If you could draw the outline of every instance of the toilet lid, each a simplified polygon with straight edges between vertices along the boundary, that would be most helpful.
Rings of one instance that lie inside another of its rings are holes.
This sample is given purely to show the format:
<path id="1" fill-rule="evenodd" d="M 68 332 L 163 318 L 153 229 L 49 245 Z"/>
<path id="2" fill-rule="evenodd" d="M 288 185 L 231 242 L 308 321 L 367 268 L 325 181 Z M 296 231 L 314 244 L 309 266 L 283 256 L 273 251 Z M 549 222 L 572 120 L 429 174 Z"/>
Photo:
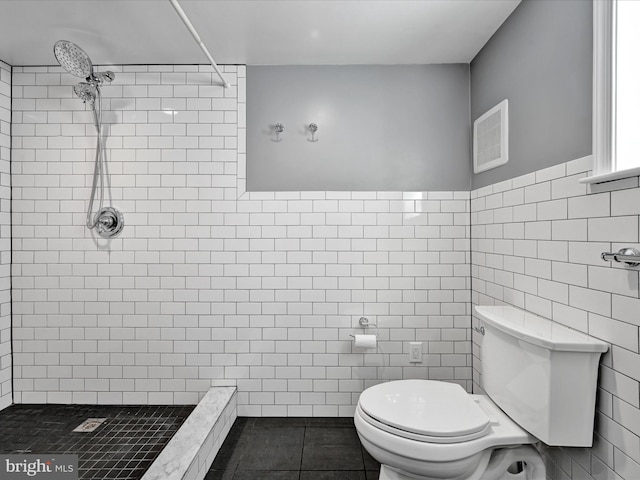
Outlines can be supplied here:
<path id="1" fill-rule="evenodd" d="M 446 382 L 422 380 L 399 380 L 376 385 L 365 390 L 360 396 L 359 405 L 364 412 L 381 423 L 415 434 L 439 438 L 445 443 L 480 437 L 489 431 L 491 422 L 489 417 L 460 385 Z"/>

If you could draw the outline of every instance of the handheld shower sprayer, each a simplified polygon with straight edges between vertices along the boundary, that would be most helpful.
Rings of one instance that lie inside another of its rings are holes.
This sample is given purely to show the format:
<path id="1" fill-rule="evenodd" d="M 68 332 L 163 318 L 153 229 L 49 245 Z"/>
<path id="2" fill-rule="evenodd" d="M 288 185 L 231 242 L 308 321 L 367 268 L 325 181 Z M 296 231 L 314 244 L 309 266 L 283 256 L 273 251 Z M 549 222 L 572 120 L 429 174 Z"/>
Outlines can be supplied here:
<path id="1" fill-rule="evenodd" d="M 97 87 L 85 82 L 80 82 L 73 87 L 74 92 L 85 104 L 88 100 L 91 103 L 95 102 L 97 95 Z"/>
<path id="2" fill-rule="evenodd" d="M 106 161 L 102 132 L 101 86 L 105 83 L 110 83 L 115 79 L 115 75 L 112 71 L 96 72 L 88 55 L 79 47 L 73 43 L 65 40 L 60 40 L 54 44 L 54 55 L 61 66 L 70 74 L 86 79 L 73 87 L 74 92 L 85 104 L 89 102 L 93 115 L 97 136 L 97 141 L 92 189 L 87 212 L 86 225 L 89 229 L 95 229 L 102 238 L 113 238 L 120 234 L 124 226 L 123 214 L 112 206 L 104 207 L 104 181 Z M 99 185 L 99 207 L 97 212 L 93 215 L 93 205 Z"/>

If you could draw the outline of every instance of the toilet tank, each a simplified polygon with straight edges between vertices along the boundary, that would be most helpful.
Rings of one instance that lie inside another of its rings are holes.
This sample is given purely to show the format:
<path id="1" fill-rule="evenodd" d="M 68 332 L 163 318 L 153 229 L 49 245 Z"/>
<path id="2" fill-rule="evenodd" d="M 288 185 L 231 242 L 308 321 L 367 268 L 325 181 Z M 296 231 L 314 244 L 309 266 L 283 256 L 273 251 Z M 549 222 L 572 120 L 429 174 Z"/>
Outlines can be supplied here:
<path id="1" fill-rule="evenodd" d="M 608 344 L 562 325 L 510 306 L 475 306 L 475 312 L 484 323 L 485 331 L 481 351 L 483 389 L 501 409 L 522 427 L 547 445 L 585 447 L 592 446 L 599 357 L 608 349 Z"/>

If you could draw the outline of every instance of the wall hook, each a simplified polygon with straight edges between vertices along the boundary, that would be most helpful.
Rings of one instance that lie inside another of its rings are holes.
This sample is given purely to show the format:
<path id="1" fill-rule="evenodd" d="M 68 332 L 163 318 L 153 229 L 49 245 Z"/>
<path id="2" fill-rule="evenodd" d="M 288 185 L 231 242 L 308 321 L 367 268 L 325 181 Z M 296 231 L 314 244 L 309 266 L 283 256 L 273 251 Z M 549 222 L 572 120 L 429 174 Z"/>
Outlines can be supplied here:
<path id="1" fill-rule="evenodd" d="M 311 123 L 307 126 L 307 130 L 311 133 L 311 139 L 308 140 L 308 141 L 312 142 L 316 142 L 319 140 L 315 139 L 315 133 L 317 132 L 318 128 L 317 124 L 313 123 Z"/>
<path id="2" fill-rule="evenodd" d="M 271 140 L 275 142 L 279 142 L 281 141 L 280 136 L 281 132 L 282 134 L 285 128 L 283 124 L 281 123 L 276 123 L 272 128 L 275 133 L 275 140 Z"/>

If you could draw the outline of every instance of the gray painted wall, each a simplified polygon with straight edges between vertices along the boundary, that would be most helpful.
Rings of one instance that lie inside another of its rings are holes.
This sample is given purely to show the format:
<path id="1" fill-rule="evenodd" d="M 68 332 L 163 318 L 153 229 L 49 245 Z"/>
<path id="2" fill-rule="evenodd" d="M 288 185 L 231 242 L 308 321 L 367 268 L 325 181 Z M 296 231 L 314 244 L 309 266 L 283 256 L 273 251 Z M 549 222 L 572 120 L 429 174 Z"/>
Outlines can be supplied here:
<path id="1" fill-rule="evenodd" d="M 470 162 L 469 104 L 469 66 L 464 64 L 411 66 L 303 66 L 247 67 L 247 191 L 394 191 L 469 190 L 471 173 Z M 304 126 L 313 122 L 319 126 L 316 143 L 309 142 L 310 136 Z M 286 126 L 277 144 L 269 127 L 279 122 Z"/>
<path id="2" fill-rule="evenodd" d="M 508 164 L 473 176 L 473 189 L 591 154 L 592 62 L 592 2 L 587 0 L 524 0 L 471 62 L 471 121 L 507 97 L 509 101 L 510 152 Z"/>

